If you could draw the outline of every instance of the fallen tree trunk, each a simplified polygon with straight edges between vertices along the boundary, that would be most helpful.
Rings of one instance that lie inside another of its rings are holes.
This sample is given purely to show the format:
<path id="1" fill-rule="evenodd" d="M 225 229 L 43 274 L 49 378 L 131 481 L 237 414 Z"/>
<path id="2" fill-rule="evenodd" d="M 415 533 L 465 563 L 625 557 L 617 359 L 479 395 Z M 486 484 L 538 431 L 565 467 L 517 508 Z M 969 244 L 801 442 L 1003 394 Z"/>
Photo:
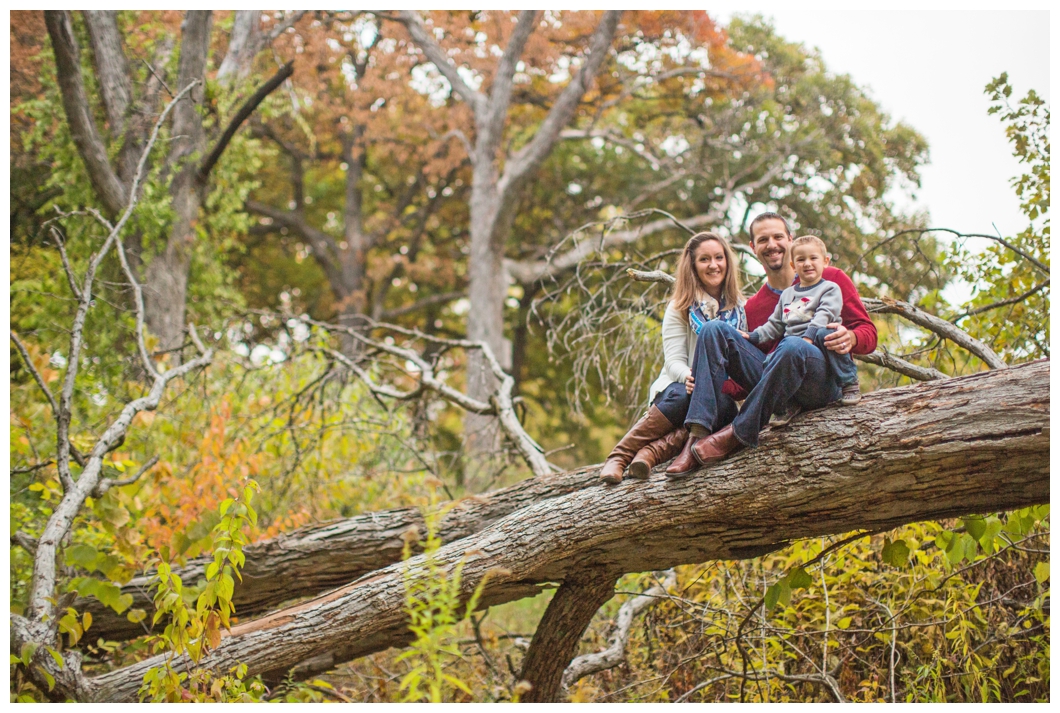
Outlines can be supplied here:
<path id="1" fill-rule="evenodd" d="M 438 549 L 434 558 L 449 572 L 463 560 L 462 588 L 465 598 L 489 575 L 483 589 L 482 606 L 516 600 L 591 567 L 614 572 L 638 572 L 715 559 L 750 559 L 794 540 L 865 529 L 880 530 L 911 522 L 1024 507 L 1049 501 L 1049 361 L 1039 361 L 1021 366 L 866 394 L 857 407 L 824 409 L 807 413 L 786 430 L 763 433 L 760 446 L 676 481 L 655 474 L 647 481 L 627 481 L 617 486 L 594 485 L 526 505 L 482 530 Z M 410 641 L 404 610 L 404 580 L 425 572 L 423 555 L 384 568 L 323 596 L 233 628 L 200 665 L 220 672 L 244 662 L 250 675 L 283 672 L 312 657 L 328 654 L 334 661 L 349 660 Z M 86 685 L 93 700 L 133 701 L 145 671 L 163 661 L 158 657 L 92 678 Z"/>
<path id="2" fill-rule="evenodd" d="M 401 560 L 404 543 L 402 535 L 411 528 L 426 530 L 422 512 L 413 507 L 366 514 L 338 521 L 306 527 L 248 545 L 245 549 L 246 563 L 232 599 L 241 620 L 262 614 L 292 599 L 316 595 L 346 584 L 366 574 Z M 446 544 L 475 533 L 512 512 L 529 504 L 579 490 L 597 482 L 597 466 L 528 479 L 508 488 L 463 499 L 443 516 L 439 524 L 439 538 Z M 93 598 L 78 599 L 74 605 L 77 610 L 90 612 L 93 620 L 91 636 L 113 641 L 131 639 L 145 634 L 153 613 L 151 582 L 153 573 L 135 578 L 122 587 L 122 593 L 133 597 L 131 608 L 142 608 L 150 614 L 142 623 L 134 623 Z M 205 578 L 205 567 L 213 558 L 198 557 L 173 570 L 187 585 Z"/>

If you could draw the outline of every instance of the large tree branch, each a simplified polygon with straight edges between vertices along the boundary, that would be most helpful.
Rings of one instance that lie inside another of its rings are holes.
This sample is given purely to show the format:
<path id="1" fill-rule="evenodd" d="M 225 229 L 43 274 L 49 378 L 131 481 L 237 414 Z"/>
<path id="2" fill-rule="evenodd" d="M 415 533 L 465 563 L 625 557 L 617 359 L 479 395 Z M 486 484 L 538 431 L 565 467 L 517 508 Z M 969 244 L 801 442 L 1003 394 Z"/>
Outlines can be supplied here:
<path id="1" fill-rule="evenodd" d="M 240 10 L 234 12 L 233 25 L 226 54 L 217 71 L 216 79 L 220 82 L 230 84 L 234 79 L 244 77 L 249 71 L 252 61 L 258 50 L 258 40 L 261 34 L 261 10 Z"/>
<path id="2" fill-rule="evenodd" d="M 303 213 L 278 209 L 257 201 L 249 200 L 244 203 L 247 210 L 266 217 L 273 221 L 277 227 L 284 227 L 295 232 L 306 240 L 314 257 L 324 271 L 332 287 L 342 299 L 347 295 L 342 271 L 337 259 L 339 247 L 334 237 L 329 234 L 314 227 L 307 222 Z"/>
<path id="3" fill-rule="evenodd" d="M 262 85 L 241 107 L 229 123 L 224 132 L 198 169 L 197 178 L 200 184 L 204 184 L 210 172 L 241 125 L 256 109 L 261 102 L 285 80 L 293 74 L 293 60 L 280 68 L 275 75 Z"/>
<path id="4" fill-rule="evenodd" d="M 869 313 L 896 314 L 907 320 L 959 345 L 979 358 L 991 369 L 1006 369 L 1006 363 L 987 345 L 951 323 L 906 302 L 887 298 L 880 299 L 864 298 L 863 302 Z"/>
<path id="5" fill-rule="evenodd" d="M 667 596 L 667 590 L 675 586 L 677 579 L 675 571 L 671 569 L 664 573 L 662 580 L 642 593 L 626 601 L 620 608 L 608 638 L 608 647 L 600 651 L 582 655 L 573 660 L 563 673 L 562 686 L 566 690 L 582 678 L 616 667 L 625 660 L 625 650 L 635 618 Z"/>
<path id="6" fill-rule="evenodd" d="M 479 123 L 479 134 L 478 139 L 480 155 L 476 158 L 489 161 L 493 159 L 501 142 L 504 126 L 508 113 L 513 85 L 513 78 L 526 44 L 537 23 L 538 11 L 526 10 L 519 13 L 517 25 L 499 62 L 492 82 L 486 114 Z"/>
<path id="7" fill-rule="evenodd" d="M 124 130 L 126 117 L 132 98 L 132 91 L 128 65 L 122 46 L 116 11 L 82 11 L 85 21 L 93 54 L 101 97 L 112 137 L 119 137 Z"/>
<path id="8" fill-rule="evenodd" d="M 793 540 L 867 529 L 878 531 L 906 523 L 1017 508 L 1049 501 L 1049 362 L 1043 360 L 1014 367 L 867 394 L 856 408 L 814 410 L 786 431 L 766 431 L 759 446 L 676 482 L 660 476 L 610 487 L 596 484 L 524 507 L 476 534 L 441 547 L 432 558 L 446 574 L 462 563 L 461 597 L 467 599 L 484 580 L 481 604 L 487 606 L 524 597 L 543 583 L 563 581 L 592 566 L 612 572 L 637 572 L 714 559 L 738 559 L 758 556 Z M 247 665 L 249 675 L 280 673 L 320 653 L 337 662 L 409 642 L 403 581 L 426 570 L 423 555 L 388 567 L 316 599 L 234 627 L 200 664 L 207 669 L 226 671 L 238 661 Z M 92 679 L 96 700 L 132 700 L 146 670 L 161 663 L 157 657 Z"/>
<path id="9" fill-rule="evenodd" d="M 616 31 L 623 11 L 619 10 L 607 10 L 603 15 L 590 40 L 589 55 L 555 102 L 544 120 L 529 143 L 513 155 L 505 165 L 504 172 L 498 184 L 502 201 L 509 200 L 518 193 L 518 189 L 550 153 L 562 130 L 571 120 L 578 105 L 604 61 Z"/>
<path id="10" fill-rule="evenodd" d="M 448 82 L 456 93 L 471 107 L 478 121 L 485 121 L 487 114 L 487 101 L 486 96 L 468 86 L 459 75 L 457 69 L 424 25 L 417 11 L 400 11 L 395 19 L 403 24 L 414 42 Z"/>
<path id="11" fill-rule="evenodd" d="M 55 56 L 58 82 L 64 110 L 73 140 L 85 165 L 94 191 L 102 203 L 107 214 L 113 216 L 119 215 L 126 206 L 127 190 L 109 162 L 106 146 L 101 137 L 92 114 L 91 105 L 85 90 L 80 64 L 79 51 L 68 11 L 44 11 L 45 21 Z"/>

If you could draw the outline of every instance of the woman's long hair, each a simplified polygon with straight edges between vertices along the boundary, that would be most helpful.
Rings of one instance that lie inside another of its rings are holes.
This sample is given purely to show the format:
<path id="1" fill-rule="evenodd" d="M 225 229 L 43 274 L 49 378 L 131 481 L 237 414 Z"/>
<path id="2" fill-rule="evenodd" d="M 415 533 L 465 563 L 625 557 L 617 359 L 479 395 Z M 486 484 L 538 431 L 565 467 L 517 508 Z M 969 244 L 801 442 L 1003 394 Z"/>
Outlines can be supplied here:
<path id="1" fill-rule="evenodd" d="M 692 236 L 686 244 L 678 263 L 672 301 L 673 307 L 679 311 L 684 311 L 704 298 L 708 293 L 695 271 L 694 260 L 696 251 L 704 242 L 712 240 L 720 244 L 726 257 L 726 273 L 722 288 L 725 309 L 730 309 L 744 302 L 739 274 L 738 258 L 734 249 L 726 239 L 713 232 L 702 232 Z"/>

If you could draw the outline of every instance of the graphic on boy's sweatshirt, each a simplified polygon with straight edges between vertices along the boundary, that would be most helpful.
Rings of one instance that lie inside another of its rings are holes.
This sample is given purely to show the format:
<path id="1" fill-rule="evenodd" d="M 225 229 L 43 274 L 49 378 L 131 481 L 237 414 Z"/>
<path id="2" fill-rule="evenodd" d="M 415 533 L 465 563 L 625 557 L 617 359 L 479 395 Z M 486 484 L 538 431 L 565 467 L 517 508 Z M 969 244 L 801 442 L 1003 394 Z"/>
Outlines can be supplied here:
<path id="1" fill-rule="evenodd" d="M 814 312 L 812 301 L 809 297 L 804 296 L 800 298 L 796 295 L 796 299 L 783 309 L 784 321 L 786 326 L 791 326 L 808 322 L 813 318 Z"/>

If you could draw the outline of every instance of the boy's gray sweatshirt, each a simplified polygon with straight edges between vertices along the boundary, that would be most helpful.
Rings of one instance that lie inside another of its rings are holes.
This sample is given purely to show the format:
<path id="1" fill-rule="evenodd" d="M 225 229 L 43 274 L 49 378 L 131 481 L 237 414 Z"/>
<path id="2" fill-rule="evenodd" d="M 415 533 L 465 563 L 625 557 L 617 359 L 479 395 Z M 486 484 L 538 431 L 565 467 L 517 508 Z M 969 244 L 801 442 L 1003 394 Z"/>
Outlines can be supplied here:
<path id="1" fill-rule="evenodd" d="M 827 324 L 841 321 L 840 317 L 843 305 L 841 289 L 837 284 L 828 280 L 823 279 L 808 288 L 794 285 L 784 290 L 773 313 L 767 322 L 750 333 L 749 337 L 751 342 L 756 344 L 777 339 L 783 336 L 805 337 L 811 340 L 815 339 L 818 331 L 825 329 Z"/>

